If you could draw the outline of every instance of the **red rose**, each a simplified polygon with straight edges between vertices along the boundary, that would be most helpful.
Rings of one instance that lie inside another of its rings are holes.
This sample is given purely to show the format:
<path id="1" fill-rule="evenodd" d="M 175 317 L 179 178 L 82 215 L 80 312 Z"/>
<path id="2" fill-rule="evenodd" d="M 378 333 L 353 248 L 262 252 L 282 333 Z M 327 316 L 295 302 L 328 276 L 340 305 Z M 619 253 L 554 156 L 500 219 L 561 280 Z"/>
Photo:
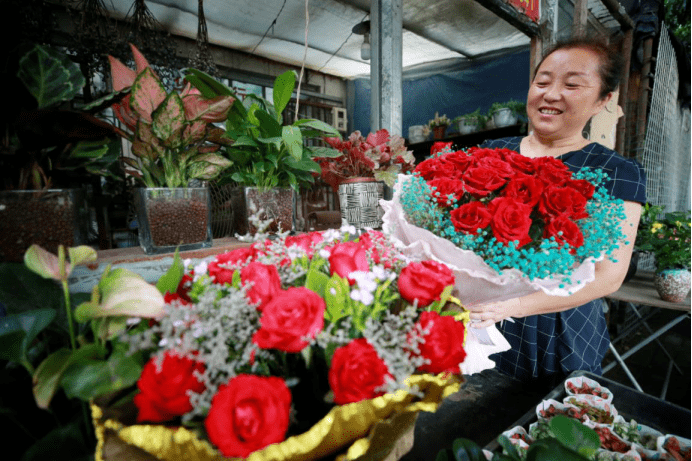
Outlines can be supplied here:
<path id="1" fill-rule="evenodd" d="M 187 413 L 193 409 L 187 391 L 202 393 L 206 386 L 196 378 L 195 371 L 202 373 L 206 370 L 203 364 L 187 358 L 179 356 L 171 352 L 166 352 L 161 363 L 157 364 L 158 359 L 154 357 L 145 364 L 137 384 L 140 391 L 134 398 L 134 402 L 138 409 L 137 422 L 145 421 L 158 422 L 167 421 Z"/>
<path id="2" fill-rule="evenodd" d="M 476 234 L 478 230 L 486 228 L 490 223 L 492 217 L 486 206 L 481 201 L 474 201 L 462 205 L 451 211 L 450 216 L 456 231 L 465 233 Z"/>
<path id="3" fill-rule="evenodd" d="M 210 262 L 208 265 L 208 272 L 214 282 L 218 284 L 231 283 L 233 274 L 235 270 L 234 266 L 252 259 L 256 256 L 256 249 L 253 247 L 244 247 L 217 255 L 215 260 Z"/>
<path id="4" fill-rule="evenodd" d="M 401 271 L 398 282 L 398 286 L 401 297 L 412 304 L 417 300 L 418 302 L 418 307 L 424 307 L 439 299 L 443 291 L 447 286 L 454 285 L 455 279 L 453 272 L 446 265 L 433 261 L 411 262 Z"/>
<path id="5" fill-rule="evenodd" d="M 262 311 L 264 307 L 281 289 L 281 281 L 276 267 L 256 262 L 251 262 L 241 270 L 241 279 L 244 284 L 249 282 L 252 286 L 247 290 L 247 296 L 252 303 L 258 304 L 257 310 Z"/>
<path id="6" fill-rule="evenodd" d="M 506 149 L 502 149 L 503 153 L 502 158 L 511 166 L 514 171 L 530 175 L 535 172 L 535 165 L 533 159 L 522 155 L 516 152 Z"/>
<path id="7" fill-rule="evenodd" d="M 434 142 L 432 146 L 431 145 L 430 155 L 432 156 L 439 152 L 443 151 L 447 149 L 451 149 L 452 145 L 452 142 L 445 142 L 439 141 L 441 142 Z"/>
<path id="8" fill-rule="evenodd" d="M 518 175 L 511 179 L 503 190 L 501 196 L 505 197 L 512 198 L 533 208 L 539 202 L 544 189 L 544 183 L 532 176 L 525 175 Z"/>
<path id="9" fill-rule="evenodd" d="M 517 241 L 517 248 L 531 242 L 529 232 L 532 222 L 530 215 L 531 211 L 531 207 L 515 200 L 516 199 L 500 197 L 491 201 L 489 205 L 489 210 L 493 217 L 491 221 L 491 226 L 495 238 L 499 241 L 505 243 L 512 241 Z"/>
<path id="10" fill-rule="evenodd" d="M 498 149 L 474 147 L 468 148 L 467 153 L 473 157 L 474 161 L 478 161 L 485 158 L 493 158 L 502 159 L 502 150 Z"/>
<path id="11" fill-rule="evenodd" d="M 456 172 L 453 177 L 459 178 L 466 169 L 472 165 L 473 161 L 473 157 L 469 156 L 466 152 L 462 151 L 455 151 L 440 157 L 440 161 L 444 164 L 448 165 Z"/>
<path id="12" fill-rule="evenodd" d="M 443 166 L 439 158 L 428 158 L 419 163 L 414 169 L 414 173 L 417 173 L 427 181 L 432 179 L 438 175 L 440 171 Z"/>
<path id="13" fill-rule="evenodd" d="M 595 191 L 595 186 L 591 182 L 587 180 L 581 179 L 575 180 L 573 179 L 568 181 L 564 185 L 575 189 L 578 191 L 588 200 L 592 198 Z"/>
<path id="14" fill-rule="evenodd" d="M 576 220 L 584 218 L 589 216 L 586 210 L 587 199 L 578 191 L 574 188 L 568 187 L 551 186 L 547 188 L 538 205 L 539 212 L 545 216 L 557 216 L 565 214 L 572 219 Z"/>
<path id="15" fill-rule="evenodd" d="M 435 178 L 427 183 L 431 189 L 435 200 L 440 206 L 445 207 L 452 206 L 454 200 L 458 201 L 464 193 L 464 183 L 458 179 L 442 178 Z M 450 194 L 452 198 L 450 201 Z"/>
<path id="16" fill-rule="evenodd" d="M 303 338 L 309 337 L 313 338 L 323 329 L 325 304 L 323 298 L 305 287 L 292 287 L 276 294 L 269 303 L 264 306 L 260 320 L 260 327 L 253 337 L 253 343 L 264 349 L 276 349 L 288 352 L 299 352 L 309 344 Z"/>
<path id="17" fill-rule="evenodd" d="M 548 221 L 544 230 L 544 238 L 554 237 L 557 242 L 561 245 L 565 243 L 569 244 L 574 251 L 583 245 L 584 241 L 584 237 L 577 224 L 566 215 L 561 215 L 551 219 Z"/>
<path id="18" fill-rule="evenodd" d="M 285 243 L 286 247 L 290 247 L 296 245 L 305 250 L 308 256 L 310 257 L 313 255 L 315 246 L 323 241 L 323 237 L 322 233 L 318 231 L 306 233 L 285 237 Z"/>
<path id="19" fill-rule="evenodd" d="M 536 168 L 536 177 L 542 181 L 548 186 L 552 185 L 561 186 L 570 179 L 572 174 L 566 165 L 562 162 L 552 157 L 540 157 L 533 160 Z"/>
<path id="20" fill-rule="evenodd" d="M 341 277 L 349 280 L 351 285 L 356 282 L 349 277 L 353 271 L 369 271 L 369 265 L 367 257 L 366 247 L 362 243 L 351 241 L 338 243 L 333 247 L 329 258 L 330 268 L 330 272 L 333 276 L 334 272 Z"/>
<path id="21" fill-rule="evenodd" d="M 276 377 L 267 377 L 244 374 L 239 374 L 225 385 L 221 385 L 212 400 L 210 409 L 204 423 L 209 440 L 219 449 L 224 456 L 245 458 L 253 452 L 272 444 L 283 442 L 288 428 L 291 403 L 291 394 L 283 379 Z"/>
<path id="22" fill-rule="evenodd" d="M 499 158 L 488 156 L 483 158 L 476 161 L 476 166 L 481 167 L 481 166 L 489 168 L 495 170 L 498 175 L 508 179 L 512 178 L 516 173 L 512 168 L 510 164 Z"/>
<path id="23" fill-rule="evenodd" d="M 385 384 L 385 378 L 391 375 L 387 366 L 377 353 L 371 344 L 364 338 L 352 340 L 349 344 L 337 348 L 333 355 L 328 375 L 329 384 L 334 394 L 334 402 L 339 405 L 370 399 L 385 393 L 378 389 Z"/>
<path id="24" fill-rule="evenodd" d="M 466 354 L 463 345 L 465 330 L 464 324 L 455 320 L 452 316 L 442 316 L 435 312 L 422 312 L 419 319 L 418 323 L 421 328 L 429 332 L 423 337 L 424 342 L 419 344 L 420 356 L 429 359 L 430 363 L 424 365 L 419 368 L 420 371 L 437 374 L 442 372 L 451 373 L 460 373 L 459 365 L 464 361 Z"/>
<path id="25" fill-rule="evenodd" d="M 480 198 L 484 197 L 506 184 L 507 178 L 500 172 L 493 168 L 482 166 L 471 167 L 461 176 L 465 184 L 465 190 L 475 197 Z"/>

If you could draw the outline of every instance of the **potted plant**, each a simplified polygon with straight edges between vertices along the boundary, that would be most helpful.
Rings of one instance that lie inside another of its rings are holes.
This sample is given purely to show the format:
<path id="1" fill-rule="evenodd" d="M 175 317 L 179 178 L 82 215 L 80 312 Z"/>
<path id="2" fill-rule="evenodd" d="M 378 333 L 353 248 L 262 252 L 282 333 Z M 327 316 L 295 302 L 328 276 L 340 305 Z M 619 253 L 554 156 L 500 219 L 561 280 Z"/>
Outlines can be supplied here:
<path id="1" fill-rule="evenodd" d="M 85 85 L 85 79 L 78 65 L 63 51 L 46 46 L 35 44 L 19 50 L 16 65 L 16 93 L 7 103 L 8 124 L 3 127 L 5 135 L 0 146 L 0 165 L 2 172 L 4 190 L 0 192 L 0 261 L 20 262 L 24 253 L 33 242 L 56 252 L 59 245 L 75 245 L 87 243 L 87 214 L 84 189 L 74 185 L 82 182 L 69 175 L 68 170 L 85 167 L 89 172 L 106 176 L 117 176 L 116 166 L 118 155 L 115 134 L 110 126 L 85 110 L 75 110 L 71 107 Z M 50 226 L 41 225 L 50 221 Z"/>
<path id="2" fill-rule="evenodd" d="M 451 120 L 444 114 L 441 116 L 436 111 L 435 117 L 428 122 L 428 127 L 432 130 L 434 139 L 442 139 L 444 138 L 447 127 L 451 124 Z"/>
<path id="3" fill-rule="evenodd" d="M 382 210 L 378 201 L 383 198 L 384 184 L 393 188 L 398 174 L 412 171 L 415 166 L 415 159 L 412 152 L 406 149 L 404 139 L 397 135 L 391 135 L 385 128 L 374 133 L 370 133 L 366 138 L 358 131 L 353 132 L 346 141 L 335 137 L 324 139 L 328 144 L 342 154 L 337 157 L 317 159 L 321 169 L 321 179 L 338 192 L 343 223 L 352 225 L 360 229 L 381 227 Z"/>
<path id="4" fill-rule="evenodd" d="M 492 117 L 494 126 L 497 128 L 508 126 L 516 124 L 521 114 L 525 113 L 525 104 L 514 100 L 510 100 L 505 102 L 496 102 L 492 104 L 488 112 L 489 116 Z"/>
<path id="5" fill-rule="evenodd" d="M 484 116 L 480 112 L 480 108 L 477 108 L 476 110 L 467 114 L 455 117 L 451 122 L 458 124 L 458 130 L 461 135 L 467 134 L 475 132 L 479 130 L 483 127 L 484 123 Z"/>
<path id="6" fill-rule="evenodd" d="M 635 249 L 653 255 L 655 267 L 654 278 L 654 284 L 662 299 L 672 302 L 682 302 L 690 292 L 690 260 L 691 256 L 690 247 L 691 243 L 690 232 L 690 211 L 664 212 L 666 206 L 659 206 L 647 204 L 644 207 L 635 242 Z"/>
<path id="7" fill-rule="evenodd" d="M 319 165 L 313 158 L 340 155 L 329 147 L 304 145 L 306 139 L 328 136 L 340 137 L 339 132 L 333 127 L 317 119 L 299 119 L 287 124 L 284 118 L 284 112 L 291 99 L 295 87 L 296 75 L 294 71 L 287 71 L 275 78 L 273 89 L 273 102 L 250 94 L 243 100 L 236 99 L 226 119 L 226 136 L 230 141 L 224 150 L 232 165 L 224 173 L 220 181 L 229 181 L 239 187 L 234 203 L 236 214 L 235 224 L 236 232 L 255 234 L 259 228 L 247 219 L 254 208 L 260 219 L 270 221 L 267 228 L 270 233 L 293 230 L 295 193 L 303 187 L 311 185 L 320 171 Z M 215 82 L 203 73 L 195 71 L 187 77 L 207 96 L 234 95 L 233 91 L 225 85 Z"/>
<path id="8" fill-rule="evenodd" d="M 113 90 L 121 97 L 111 106 L 122 125 L 114 130 L 130 143 L 132 156 L 122 158 L 128 167 L 126 171 L 138 180 L 143 187 L 137 189 L 135 195 L 140 245 L 147 254 L 171 252 L 177 247 L 183 250 L 212 246 L 209 191 L 207 187 L 200 187 L 194 182 L 213 179 L 231 165 L 230 161 L 218 153 L 222 145 L 231 142 L 224 136 L 224 130 L 214 125 L 225 120 L 235 98 L 226 94 L 207 99 L 188 81 L 182 91 L 167 91 L 144 57 L 135 46 L 131 45 L 137 69 L 132 70 L 110 55 Z"/>

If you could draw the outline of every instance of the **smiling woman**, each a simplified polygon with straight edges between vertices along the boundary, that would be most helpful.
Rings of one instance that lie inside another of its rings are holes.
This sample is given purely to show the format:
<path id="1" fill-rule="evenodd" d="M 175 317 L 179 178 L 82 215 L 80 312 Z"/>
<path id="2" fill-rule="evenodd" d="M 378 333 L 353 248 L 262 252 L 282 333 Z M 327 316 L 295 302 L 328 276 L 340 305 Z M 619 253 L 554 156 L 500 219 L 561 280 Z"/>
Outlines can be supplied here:
<path id="1" fill-rule="evenodd" d="M 556 297 L 540 292 L 500 302 L 471 306 L 471 317 L 477 327 L 484 327 L 508 318 L 514 318 L 515 322 L 502 322 L 500 330 L 513 348 L 494 357 L 500 371 L 527 381 L 536 380 L 537 384 L 552 386 L 572 371 L 584 369 L 600 375 L 602 361 L 610 343 L 604 315 L 602 297 L 618 289 L 625 277 L 631 256 L 634 239 L 641 212 L 641 204 L 646 202 L 644 171 L 638 163 L 584 137 L 582 133 L 587 122 L 602 110 L 611 99 L 618 85 L 621 63 L 620 55 L 604 43 L 596 40 L 580 38 L 560 43 L 547 53 L 537 67 L 527 98 L 527 114 L 533 130 L 526 136 L 486 141 L 480 147 L 512 149 L 527 157 L 555 157 L 573 171 L 600 168 L 609 176 L 604 187 L 612 197 L 624 201 L 625 219 L 619 224 L 627 239 L 611 255 L 596 264 L 595 280 L 571 296 Z"/>

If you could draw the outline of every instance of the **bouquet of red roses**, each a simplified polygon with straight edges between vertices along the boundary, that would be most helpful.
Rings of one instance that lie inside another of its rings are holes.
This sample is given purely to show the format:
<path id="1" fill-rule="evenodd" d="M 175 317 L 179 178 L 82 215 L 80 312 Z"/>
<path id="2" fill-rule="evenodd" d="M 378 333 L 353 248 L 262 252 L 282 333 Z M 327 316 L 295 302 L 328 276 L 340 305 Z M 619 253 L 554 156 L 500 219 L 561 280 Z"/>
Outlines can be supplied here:
<path id="1" fill-rule="evenodd" d="M 568 295 L 593 279 L 593 265 L 595 261 L 612 253 L 624 236 L 619 224 L 624 218 L 622 201 L 611 198 L 601 185 L 606 175 L 600 170 L 586 169 L 574 174 L 560 161 L 551 157 L 529 158 L 508 149 L 471 148 L 465 151 L 444 150 L 417 165 L 413 175 L 401 180 L 393 202 L 386 206 L 384 229 L 392 232 L 401 243 L 420 249 L 419 253 L 450 264 L 457 276 L 457 284 L 469 297 L 459 295 L 463 302 L 471 304 L 519 296 L 540 289 L 555 295 Z"/>
<path id="2" fill-rule="evenodd" d="M 434 261 L 411 262 L 392 247 L 381 233 L 370 231 L 353 240 L 346 231 L 332 230 L 269 240 L 212 257 L 185 267 L 177 260 L 162 280 L 171 288 L 166 295 L 166 315 L 152 325 L 139 322 L 119 338 L 134 352 L 150 354 L 137 384 L 139 392 L 134 396 L 138 422 L 182 425 L 195 429 L 225 456 L 243 457 L 309 429 L 333 407 L 355 404 L 398 391 L 414 396 L 422 393 L 409 379 L 420 373 L 458 374 L 466 356 L 464 345 L 466 314 L 444 315 L 439 312 L 450 299 L 455 276 L 447 266 Z M 324 432 L 309 443 L 322 443 L 335 417 L 322 420 Z M 357 421 L 342 424 L 357 436 L 361 429 Z M 363 409 L 350 412 L 364 418 Z"/>

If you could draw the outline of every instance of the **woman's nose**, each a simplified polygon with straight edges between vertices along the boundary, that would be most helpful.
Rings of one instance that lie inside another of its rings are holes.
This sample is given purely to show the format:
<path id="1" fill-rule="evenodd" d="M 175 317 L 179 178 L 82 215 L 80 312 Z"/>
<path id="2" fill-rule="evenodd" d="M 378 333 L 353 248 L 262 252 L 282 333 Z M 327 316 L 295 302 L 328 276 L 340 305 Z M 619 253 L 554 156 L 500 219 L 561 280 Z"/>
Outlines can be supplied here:
<path id="1" fill-rule="evenodd" d="M 558 100 L 561 96 L 561 92 L 559 86 L 554 84 L 547 86 L 544 92 L 544 99 L 550 101 Z"/>

